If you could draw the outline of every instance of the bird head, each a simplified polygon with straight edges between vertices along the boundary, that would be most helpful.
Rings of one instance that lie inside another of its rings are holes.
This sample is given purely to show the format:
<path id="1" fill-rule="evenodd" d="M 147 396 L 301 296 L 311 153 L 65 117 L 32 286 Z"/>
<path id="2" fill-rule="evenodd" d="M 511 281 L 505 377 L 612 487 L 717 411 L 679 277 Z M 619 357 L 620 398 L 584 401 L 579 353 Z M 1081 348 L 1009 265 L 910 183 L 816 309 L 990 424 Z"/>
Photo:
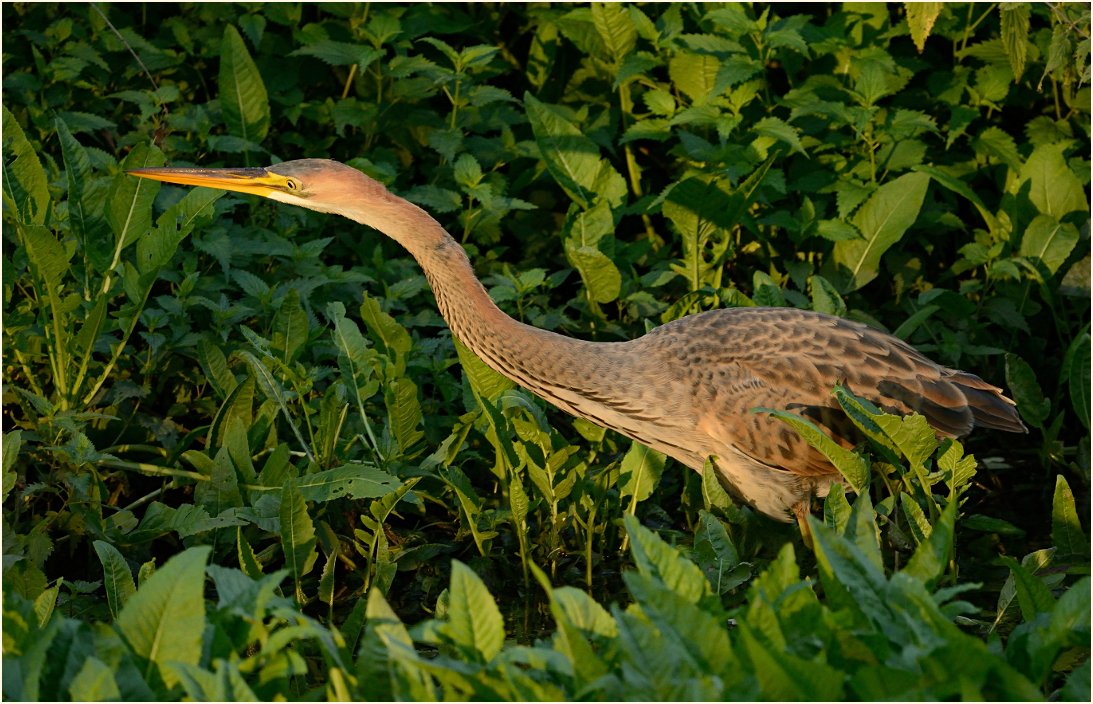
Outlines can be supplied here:
<path id="1" fill-rule="evenodd" d="M 368 206 L 375 203 L 375 199 L 386 200 L 390 197 L 384 185 L 348 165 L 326 159 L 302 159 L 283 162 L 268 167 L 246 168 L 180 168 L 171 167 L 130 169 L 125 172 L 133 176 L 184 185 L 201 186 L 257 195 L 281 202 L 300 206 L 321 212 L 337 213 L 361 222 L 368 222 Z"/>

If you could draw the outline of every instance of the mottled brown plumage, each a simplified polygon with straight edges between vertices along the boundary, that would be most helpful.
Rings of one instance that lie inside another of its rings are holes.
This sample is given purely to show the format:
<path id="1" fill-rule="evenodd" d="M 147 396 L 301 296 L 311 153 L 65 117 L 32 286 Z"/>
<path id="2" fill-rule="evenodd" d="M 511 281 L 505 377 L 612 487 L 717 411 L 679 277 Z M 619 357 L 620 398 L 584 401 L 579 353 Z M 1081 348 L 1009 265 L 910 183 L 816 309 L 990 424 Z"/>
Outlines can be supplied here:
<path id="1" fill-rule="evenodd" d="M 958 437 L 979 426 L 1014 432 L 1025 431 L 1012 401 L 977 376 L 939 366 L 897 338 L 865 325 L 829 315 L 787 308 L 742 308 L 712 311 L 675 320 L 634 341 L 593 344 L 520 324 L 498 309 L 477 279 L 463 250 L 428 214 L 352 168 L 324 159 L 280 163 L 254 176 L 241 170 L 143 169 L 129 172 L 142 177 L 249 192 L 324 212 L 337 213 L 380 230 L 402 244 L 417 259 L 433 287 L 440 311 L 454 334 L 490 366 L 568 413 L 620 432 L 701 472 L 707 456 L 715 456 L 720 479 L 731 492 L 765 514 L 780 520 L 802 519 L 812 496 L 825 496 L 832 481 L 841 481 L 837 470 L 785 423 L 749 410 L 758 406 L 790 410 L 812 420 L 844 447 L 853 447 L 861 437 L 830 393 L 837 382 L 892 414 L 921 413 L 940 436 Z"/>

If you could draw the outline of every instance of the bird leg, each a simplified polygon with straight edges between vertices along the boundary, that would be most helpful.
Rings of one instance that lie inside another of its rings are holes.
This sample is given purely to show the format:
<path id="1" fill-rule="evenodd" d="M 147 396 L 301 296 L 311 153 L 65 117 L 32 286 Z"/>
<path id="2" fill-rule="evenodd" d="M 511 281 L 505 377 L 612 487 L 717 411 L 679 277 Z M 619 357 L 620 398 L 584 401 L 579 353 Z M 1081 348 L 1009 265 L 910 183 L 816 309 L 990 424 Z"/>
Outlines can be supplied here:
<path id="1" fill-rule="evenodd" d="M 814 552 L 813 536 L 807 520 L 810 513 L 811 505 L 811 500 L 805 500 L 793 506 L 792 510 L 796 518 L 800 528 L 802 540 L 807 549 Z"/>

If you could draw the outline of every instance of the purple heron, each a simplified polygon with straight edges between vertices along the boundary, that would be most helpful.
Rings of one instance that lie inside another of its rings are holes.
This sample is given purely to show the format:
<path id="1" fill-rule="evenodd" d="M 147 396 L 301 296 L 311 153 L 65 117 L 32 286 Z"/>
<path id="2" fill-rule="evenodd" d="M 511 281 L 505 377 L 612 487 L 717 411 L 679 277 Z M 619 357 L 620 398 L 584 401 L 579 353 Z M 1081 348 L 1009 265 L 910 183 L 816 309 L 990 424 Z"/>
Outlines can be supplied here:
<path id="1" fill-rule="evenodd" d="M 835 316 L 789 308 L 738 308 L 707 311 L 670 322 L 633 341 L 609 343 L 583 341 L 522 324 L 500 311 L 479 282 L 462 247 L 423 209 L 389 192 L 385 186 L 349 166 L 330 160 L 302 159 L 259 169 L 144 168 L 127 171 L 131 175 L 179 184 L 203 186 L 259 195 L 284 203 L 343 216 L 383 232 L 407 249 L 422 267 L 452 333 L 489 366 L 568 413 L 620 433 L 701 472 L 706 458 L 713 455 L 721 483 L 735 496 L 771 518 L 788 522 L 798 518 L 806 542 L 811 542 L 805 519 L 813 496 L 825 496 L 832 481 L 843 481 L 834 466 L 786 423 L 748 412 L 756 406 L 783 408 L 811 419 L 843 447 L 852 447 L 861 437 L 829 392 L 838 382 L 892 414 L 921 413 L 940 437 L 960 437 L 978 426 L 1013 432 L 1027 432 L 1011 400 L 977 376 L 939 366 L 902 341 L 877 329 Z"/>

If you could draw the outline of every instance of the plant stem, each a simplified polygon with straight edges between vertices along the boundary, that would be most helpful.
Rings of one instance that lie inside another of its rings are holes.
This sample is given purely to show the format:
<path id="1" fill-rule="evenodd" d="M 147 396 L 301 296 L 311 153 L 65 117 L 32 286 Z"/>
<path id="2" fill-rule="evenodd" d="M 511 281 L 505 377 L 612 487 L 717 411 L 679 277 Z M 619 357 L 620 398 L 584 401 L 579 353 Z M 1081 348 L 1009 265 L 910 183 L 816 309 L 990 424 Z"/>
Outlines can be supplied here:
<path id="1" fill-rule="evenodd" d="M 343 100 L 347 98 L 353 80 L 357 69 L 357 64 L 353 64 L 350 70 L 349 75 L 345 83 L 343 91 L 341 97 Z"/>

